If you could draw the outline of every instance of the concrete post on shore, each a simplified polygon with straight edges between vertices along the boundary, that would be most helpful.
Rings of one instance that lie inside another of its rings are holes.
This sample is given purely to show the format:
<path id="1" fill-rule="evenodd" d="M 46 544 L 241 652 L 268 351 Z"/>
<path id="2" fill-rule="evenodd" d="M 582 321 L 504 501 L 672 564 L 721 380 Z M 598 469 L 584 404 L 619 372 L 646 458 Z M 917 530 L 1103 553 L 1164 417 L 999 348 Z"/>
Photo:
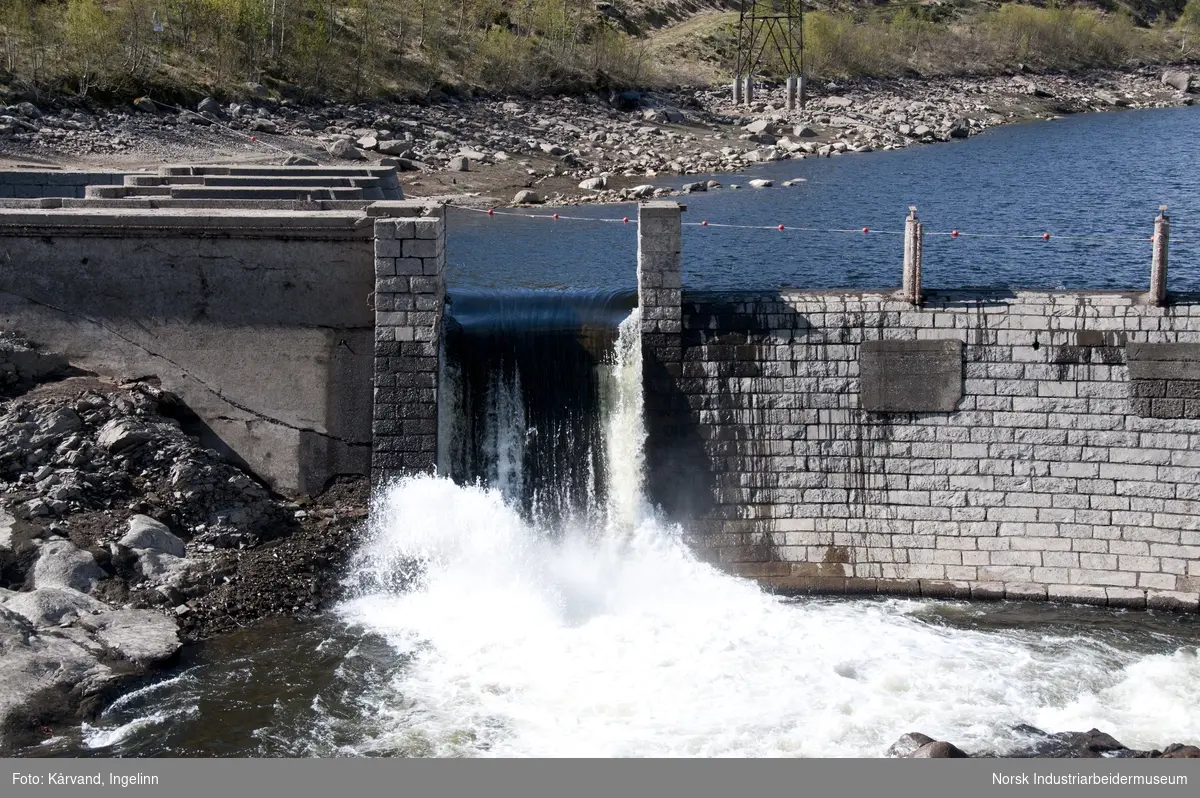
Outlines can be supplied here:
<path id="1" fill-rule="evenodd" d="M 744 80 L 744 102 L 748 105 L 752 103 L 754 99 L 754 79 L 753 75 L 747 75 Z"/>
<path id="2" fill-rule="evenodd" d="M 743 78 L 740 74 L 734 76 L 733 86 L 732 101 L 734 105 L 741 105 L 743 98 L 743 89 L 744 87 Z"/>
<path id="3" fill-rule="evenodd" d="M 803 107 L 802 77 L 787 77 L 786 90 L 786 110 L 795 110 L 799 107 Z"/>
<path id="4" fill-rule="evenodd" d="M 437 456 L 437 410 L 441 328 L 445 291 L 445 209 L 416 202 L 377 203 L 370 211 L 379 214 L 374 223 L 376 288 L 374 297 L 375 319 L 374 386 L 372 437 L 372 479 L 376 484 L 402 475 L 434 472 Z"/>
<path id="5" fill-rule="evenodd" d="M 1166 214 L 1167 206 L 1161 205 L 1159 214 L 1156 218 L 1153 239 L 1151 279 L 1150 280 L 1149 303 L 1160 306 L 1166 304 L 1167 288 L 1168 254 L 1170 221 Z"/>
<path id="6" fill-rule="evenodd" d="M 902 284 L 902 294 L 904 299 L 911 304 L 920 305 L 922 298 L 922 226 L 917 217 L 915 206 L 909 206 L 909 215 L 906 220 L 904 243 L 904 264 Z"/>

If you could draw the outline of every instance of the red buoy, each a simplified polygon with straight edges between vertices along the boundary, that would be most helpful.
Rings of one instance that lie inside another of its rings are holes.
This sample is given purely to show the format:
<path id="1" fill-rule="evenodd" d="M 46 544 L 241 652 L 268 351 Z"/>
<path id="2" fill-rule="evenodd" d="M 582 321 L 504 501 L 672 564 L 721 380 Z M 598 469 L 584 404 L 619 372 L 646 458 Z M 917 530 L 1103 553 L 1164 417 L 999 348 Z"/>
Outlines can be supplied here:
<path id="1" fill-rule="evenodd" d="M 250 138 L 251 143 L 256 142 L 256 137 L 252 136 Z"/>
<path id="2" fill-rule="evenodd" d="M 1042 235 L 1043 240 L 1049 240 L 1051 235 L 1047 232 Z"/>
<path id="3" fill-rule="evenodd" d="M 953 229 L 950 234 L 952 238 L 956 238 L 959 236 L 959 232 L 957 229 Z"/>
<path id="4" fill-rule="evenodd" d="M 781 231 L 782 231 L 786 228 L 785 227 L 783 224 L 779 224 L 778 226 L 778 230 Z"/>
<path id="5" fill-rule="evenodd" d="M 628 223 L 629 221 L 629 217 L 623 217 L 622 221 L 624 222 L 622 223 Z"/>
<path id="6" fill-rule="evenodd" d="M 556 220 L 559 219 L 559 215 L 558 213 L 554 213 L 552 217 L 552 218 Z"/>
<path id="7" fill-rule="evenodd" d="M 866 234 L 869 233 L 869 228 L 867 227 L 863 227 L 862 229 L 862 233 Z"/>
<path id="8" fill-rule="evenodd" d="M 494 208 L 490 208 L 487 212 L 489 216 L 494 216 L 495 212 Z"/>
<path id="9" fill-rule="evenodd" d="M 701 222 L 701 226 L 703 226 L 707 227 L 708 226 L 708 222 L 705 220 Z"/>

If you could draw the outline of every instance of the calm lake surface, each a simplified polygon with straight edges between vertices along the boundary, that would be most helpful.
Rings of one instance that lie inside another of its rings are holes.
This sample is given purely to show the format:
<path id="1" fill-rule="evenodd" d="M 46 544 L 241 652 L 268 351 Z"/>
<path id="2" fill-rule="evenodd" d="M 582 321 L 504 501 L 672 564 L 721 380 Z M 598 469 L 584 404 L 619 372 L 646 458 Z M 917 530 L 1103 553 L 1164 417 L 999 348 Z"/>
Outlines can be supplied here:
<path id="1" fill-rule="evenodd" d="M 902 237 L 882 232 L 829 233 L 699 227 L 698 222 L 853 230 L 902 231 L 908 205 L 916 205 L 924 225 L 924 282 L 929 288 L 988 287 L 1144 290 L 1148 285 L 1153 219 L 1164 203 L 1172 220 L 1169 288 L 1176 291 L 1200 290 L 1200 107 L 1081 115 L 1056 120 L 1000 127 L 974 138 L 900 150 L 766 164 L 744 173 L 711 176 L 724 185 L 742 185 L 679 198 L 687 205 L 683 243 L 685 287 L 697 289 L 874 288 L 900 285 Z M 636 287 L 636 225 L 522 218 L 457 211 L 451 214 L 448 243 L 450 288 L 627 289 Z M 564 208 L 563 214 L 611 219 L 636 218 L 635 205 Z M 776 188 L 757 190 L 745 186 L 755 176 L 776 180 Z M 648 182 L 676 186 L 709 176 L 689 176 Z M 1003 235 L 999 238 L 949 237 L 952 231 Z M 796 177 L 808 181 L 789 189 L 778 184 Z M 1097 240 L 1067 239 L 1068 235 L 1101 237 Z"/>

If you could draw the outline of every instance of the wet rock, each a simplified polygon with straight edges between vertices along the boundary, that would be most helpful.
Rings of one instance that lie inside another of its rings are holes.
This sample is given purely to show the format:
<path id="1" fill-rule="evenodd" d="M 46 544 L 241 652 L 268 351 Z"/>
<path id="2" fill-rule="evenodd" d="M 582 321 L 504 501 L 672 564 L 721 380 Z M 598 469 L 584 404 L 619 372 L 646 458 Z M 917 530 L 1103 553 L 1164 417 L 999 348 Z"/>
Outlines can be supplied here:
<path id="1" fill-rule="evenodd" d="M 141 666 L 157 665 L 171 658 L 181 647 L 176 622 L 154 610 L 118 610 L 81 618 L 79 624 L 92 632 L 100 643 L 124 659 Z"/>
<path id="2" fill-rule="evenodd" d="M 967 758 L 970 756 L 949 742 L 943 741 L 932 741 L 921 746 L 905 758 Z"/>
<path id="3" fill-rule="evenodd" d="M 1022 725 L 1015 729 L 1029 740 L 1029 744 L 1013 757 L 1066 758 L 1098 758 L 1105 754 L 1118 754 L 1131 751 L 1127 747 L 1109 735 L 1094 728 L 1085 732 L 1063 732 L 1051 734 L 1032 726 Z"/>
<path id="4" fill-rule="evenodd" d="M 1193 745 L 1177 744 L 1168 745 L 1162 752 L 1162 758 L 1200 758 L 1200 747 Z"/>
<path id="5" fill-rule="evenodd" d="M 655 189 L 654 185 L 644 184 L 628 189 L 626 193 L 629 198 L 636 199 L 641 199 L 649 197 L 654 194 Z"/>
<path id="6" fill-rule="evenodd" d="M 968 120 L 960 118 L 955 121 L 950 127 L 948 131 L 949 138 L 956 139 L 963 139 L 969 137 L 971 133 L 971 128 Z"/>
<path id="7" fill-rule="evenodd" d="M 749 185 L 754 188 L 763 188 L 772 187 L 774 184 L 772 180 L 759 178 L 748 181 Z"/>
<path id="8" fill-rule="evenodd" d="M 24 617 L 36 628 L 52 627 L 74 620 L 82 615 L 94 613 L 106 609 L 104 604 L 89 596 L 74 590 L 48 587 L 16 594 L 4 603 L 5 608 Z"/>
<path id="9" fill-rule="evenodd" d="M 708 186 L 707 182 L 701 181 L 684 184 L 680 189 L 685 193 L 707 192 Z"/>
<path id="10" fill-rule="evenodd" d="M 65 588 L 89 594 L 106 575 L 98 566 L 93 555 L 64 540 L 55 540 L 44 543 L 41 547 L 33 571 L 33 585 L 37 588 L 54 587 Z"/>
<path id="11" fill-rule="evenodd" d="M 152 518 L 142 515 L 135 515 L 129 520 L 128 531 L 119 541 L 120 545 L 133 549 L 168 554 L 175 557 L 184 557 L 186 552 L 185 542 L 172 533 L 166 525 Z"/>
<path id="12" fill-rule="evenodd" d="M 935 742 L 933 738 L 918 732 L 911 732 L 903 735 L 887 749 L 886 755 L 890 757 L 906 758 L 911 756 L 924 745 Z"/>
<path id="13" fill-rule="evenodd" d="M 0 699 L 0 747 L 30 741 L 38 727 L 74 716 L 81 701 L 97 693 L 114 680 L 115 674 L 81 643 L 57 631 L 38 633 L 25 617 L 0 606 Z"/>

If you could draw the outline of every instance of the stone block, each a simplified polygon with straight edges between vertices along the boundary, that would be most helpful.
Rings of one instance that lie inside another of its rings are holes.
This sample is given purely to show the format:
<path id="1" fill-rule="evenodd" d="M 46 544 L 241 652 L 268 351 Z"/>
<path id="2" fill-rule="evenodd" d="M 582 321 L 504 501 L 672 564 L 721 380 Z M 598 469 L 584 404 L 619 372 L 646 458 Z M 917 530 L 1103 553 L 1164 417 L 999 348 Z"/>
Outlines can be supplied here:
<path id="1" fill-rule="evenodd" d="M 1178 343 L 1166 344 L 1128 343 L 1126 349 L 1130 380 L 1177 380 L 1200 381 L 1200 344 Z"/>
<path id="2" fill-rule="evenodd" d="M 962 342 L 955 340 L 926 340 L 922 341 L 865 341 L 859 346 L 860 400 L 863 409 L 872 412 L 954 412 L 963 396 Z"/>

